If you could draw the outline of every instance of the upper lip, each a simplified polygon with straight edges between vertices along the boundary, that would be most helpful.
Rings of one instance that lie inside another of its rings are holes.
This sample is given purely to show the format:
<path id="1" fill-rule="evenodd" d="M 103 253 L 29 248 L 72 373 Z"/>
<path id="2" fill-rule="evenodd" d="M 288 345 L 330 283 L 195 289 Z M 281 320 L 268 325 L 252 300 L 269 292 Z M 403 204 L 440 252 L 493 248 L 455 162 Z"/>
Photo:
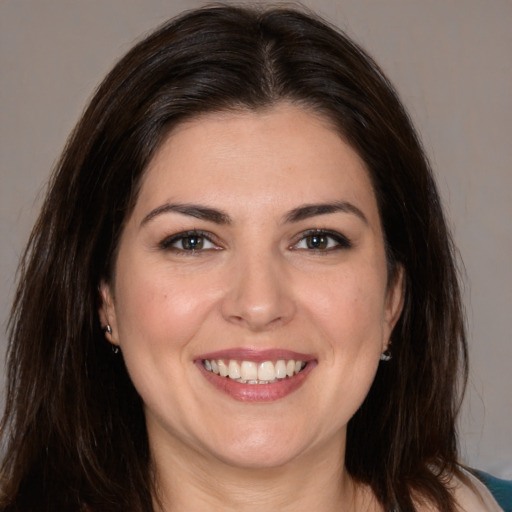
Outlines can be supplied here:
<path id="1" fill-rule="evenodd" d="M 195 360 L 216 360 L 220 359 L 227 360 L 237 360 L 242 361 L 244 360 L 257 362 L 283 360 L 298 360 L 306 362 L 316 359 L 312 355 L 284 349 L 265 349 L 243 348 L 232 348 L 199 355 Z"/>

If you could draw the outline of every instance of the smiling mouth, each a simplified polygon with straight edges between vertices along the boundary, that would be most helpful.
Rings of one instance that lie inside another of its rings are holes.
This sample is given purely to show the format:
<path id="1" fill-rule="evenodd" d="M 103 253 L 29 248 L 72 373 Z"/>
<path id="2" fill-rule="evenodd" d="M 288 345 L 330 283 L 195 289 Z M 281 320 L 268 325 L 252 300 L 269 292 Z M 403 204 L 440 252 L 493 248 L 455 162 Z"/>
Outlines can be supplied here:
<path id="1" fill-rule="evenodd" d="M 281 359 L 274 361 L 269 360 L 267 361 L 256 362 L 247 360 L 223 359 L 204 359 L 202 362 L 203 367 L 209 372 L 242 384 L 259 385 L 271 384 L 291 378 L 303 371 L 307 367 L 307 362 L 291 359 Z"/>

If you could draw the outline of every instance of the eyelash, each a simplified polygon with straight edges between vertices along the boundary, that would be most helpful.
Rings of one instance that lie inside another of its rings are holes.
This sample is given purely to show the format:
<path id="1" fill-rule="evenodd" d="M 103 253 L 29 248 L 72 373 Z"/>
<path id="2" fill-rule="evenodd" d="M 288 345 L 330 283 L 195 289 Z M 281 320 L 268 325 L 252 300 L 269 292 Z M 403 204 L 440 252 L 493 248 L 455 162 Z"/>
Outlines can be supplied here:
<path id="1" fill-rule="evenodd" d="M 291 248 L 295 250 L 304 250 L 318 254 L 327 254 L 334 251 L 352 248 L 353 245 L 350 239 L 341 233 L 334 231 L 322 229 L 312 229 L 301 234 L 297 242 L 294 243 Z M 298 248 L 297 246 L 303 241 L 311 237 L 324 238 L 333 240 L 336 245 L 332 247 L 322 248 Z"/>
<path id="2" fill-rule="evenodd" d="M 189 231 L 181 232 L 171 236 L 167 237 L 159 243 L 159 247 L 164 250 L 171 250 L 178 254 L 189 255 L 196 255 L 201 252 L 219 249 L 219 245 L 214 241 L 212 235 L 206 232 L 195 230 L 191 230 Z M 193 248 L 189 249 L 174 247 L 172 246 L 178 242 L 194 238 L 200 238 L 204 241 L 208 242 L 215 246 L 215 248 L 207 248 L 205 249 L 201 248 L 197 249 Z"/>
<path id="3" fill-rule="evenodd" d="M 352 248 L 352 242 L 344 235 L 338 232 L 324 229 L 313 229 L 302 233 L 296 242 L 289 248 L 293 250 L 303 250 L 320 254 L 327 254 L 334 251 Z M 178 254 L 187 255 L 196 255 L 202 252 L 220 249 L 219 244 L 215 242 L 211 234 L 203 231 L 194 230 L 190 230 L 167 237 L 159 243 L 159 247 L 164 250 L 171 250 Z M 180 241 L 193 238 L 198 238 L 202 239 L 202 245 L 206 241 L 213 245 L 214 247 L 203 248 L 202 246 L 198 249 L 194 248 L 186 249 L 172 246 Z M 335 242 L 335 246 L 322 248 L 314 247 L 297 247 L 302 242 L 311 237 L 327 240 L 327 244 L 329 244 L 329 239 Z"/>

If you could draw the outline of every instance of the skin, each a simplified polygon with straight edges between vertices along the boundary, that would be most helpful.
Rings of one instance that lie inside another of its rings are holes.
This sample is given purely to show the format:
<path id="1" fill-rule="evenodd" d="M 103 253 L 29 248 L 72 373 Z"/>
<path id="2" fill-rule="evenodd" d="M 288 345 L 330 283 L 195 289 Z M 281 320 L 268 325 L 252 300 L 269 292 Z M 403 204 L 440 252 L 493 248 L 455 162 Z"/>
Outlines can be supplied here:
<path id="1" fill-rule="evenodd" d="M 121 238 L 113 283 L 102 283 L 101 321 L 112 326 L 111 342 L 119 345 L 132 379 L 144 402 L 148 433 L 163 511 L 255 510 L 318 511 L 379 509 L 368 490 L 354 485 L 343 468 L 347 423 L 365 398 L 402 307 L 402 277 L 388 284 L 383 235 L 375 195 L 364 162 L 325 120 L 302 108 L 284 103 L 260 112 L 239 111 L 211 114 L 179 125 L 162 144 L 145 173 L 135 208 L 128 219 Z M 277 401 L 250 403 L 236 400 L 212 386 L 193 362 L 203 353 L 240 347 L 255 349 L 286 349 L 313 355 L 317 364 L 298 389 Z M 227 225 L 173 211 L 154 211 L 166 203 L 190 203 L 223 211 L 231 220 Z M 342 202 L 355 208 L 289 221 L 290 212 L 305 205 Z M 203 250 L 186 252 L 178 239 L 164 249 L 161 242 L 190 229 L 208 233 Z M 325 229 L 350 239 L 349 248 L 330 237 L 326 249 L 308 249 L 307 230 Z"/>

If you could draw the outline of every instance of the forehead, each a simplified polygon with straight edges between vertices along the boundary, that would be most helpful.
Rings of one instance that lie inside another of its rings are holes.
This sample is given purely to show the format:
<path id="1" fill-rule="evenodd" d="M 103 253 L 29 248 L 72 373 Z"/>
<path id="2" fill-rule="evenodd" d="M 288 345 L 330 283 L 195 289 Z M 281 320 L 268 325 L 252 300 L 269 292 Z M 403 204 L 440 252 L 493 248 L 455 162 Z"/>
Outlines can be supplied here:
<path id="1" fill-rule="evenodd" d="M 372 185 L 366 166 L 355 150 L 345 141 L 329 121 L 312 111 L 289 104 L 281 104 L 272 108 L 258 111 L 231 111 L 209 114 L 181 123 L 165 138 L 148 166 L 142 181 L 136 208 L 138 215 L 143 215 L 143 211 L 166 201 L 193 201 L 229 207 L 231 203 L 241 209 L 240 199 L 243 198 L 246 209 L 265 204 L 275 209 L 293 207 L 295 203 L 301 203 L 342 200 L 375 202 Z"/>

